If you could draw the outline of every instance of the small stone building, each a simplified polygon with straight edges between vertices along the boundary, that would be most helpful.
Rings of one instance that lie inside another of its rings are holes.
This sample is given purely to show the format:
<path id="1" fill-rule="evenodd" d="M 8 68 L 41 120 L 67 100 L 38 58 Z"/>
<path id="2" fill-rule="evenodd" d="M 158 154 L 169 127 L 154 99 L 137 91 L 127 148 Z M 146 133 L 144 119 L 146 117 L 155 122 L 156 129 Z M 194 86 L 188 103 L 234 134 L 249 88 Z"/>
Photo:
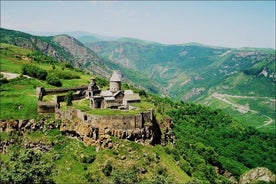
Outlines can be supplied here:
<path id="1" fill-rule="evenodd" d="M 121 90 L 121 86 L 122 76 L 118 71 L 114 71 L 109 81 L 109 90 L 101 91 L 99 87 L 97 85 L 95 81 L 96 80 L 92 78 L 87 91 L 87 95 L 90 101 L 90 107 L 94 109 L 97 108 L 101 108 L 120 109 L 129 109 L 129 106 L 131 103 L 140 102 L 140 98 L 139 94 L 133 93 L 133 91 L 131 90 Z"/>

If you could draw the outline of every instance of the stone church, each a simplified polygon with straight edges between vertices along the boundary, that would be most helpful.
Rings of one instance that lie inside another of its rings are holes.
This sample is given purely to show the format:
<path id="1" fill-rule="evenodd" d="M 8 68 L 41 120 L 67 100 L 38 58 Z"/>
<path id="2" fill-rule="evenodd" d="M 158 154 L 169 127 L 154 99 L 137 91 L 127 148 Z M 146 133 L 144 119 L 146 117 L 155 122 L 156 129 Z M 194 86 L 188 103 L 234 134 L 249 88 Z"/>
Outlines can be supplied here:
<path id="1" fill-rule="evenodd" d="M 139 94 L 134 93 L 132 90 L 121 90 L 122 75 L 117 71 L 114 71 L 109 81 L 109 90 L 102 91 L 97 85 L 94 78 L 92 78 L 90 83 L 89 83 L 87 91 L 87 95 L 90 101 L 90 107 L 94 109 L 99 108 L 121 109 L 129 109 L 131 108 L 131 104 L 136 102 L 140 102 L 140 98 Z"/>

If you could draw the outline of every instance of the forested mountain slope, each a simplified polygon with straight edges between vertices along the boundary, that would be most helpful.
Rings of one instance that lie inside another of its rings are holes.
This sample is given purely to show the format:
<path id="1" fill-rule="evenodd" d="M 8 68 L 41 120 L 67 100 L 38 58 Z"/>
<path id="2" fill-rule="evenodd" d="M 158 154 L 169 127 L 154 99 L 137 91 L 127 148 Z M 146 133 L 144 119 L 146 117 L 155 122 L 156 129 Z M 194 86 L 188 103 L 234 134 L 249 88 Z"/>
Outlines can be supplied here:
<path id="1" fill-rule="evenodd" d="M 229 48 L 213 47 L 193 43 L 180 45 L 166 45 L 130 39 L 121 39 L 113 41 L 104 41 L 89 43 L 85 44 L 100 55 L 109 59 L 114 62 L 143 73 L 151 79 L 161 86 L 161 93 L 173 99 L 180 100 L 187 102 L 195 102 L 205 104 L 214 107 L 219 107 L 231 114 L 236 118 L 248 125 L 258 127 L 263 130 L 267 128 L 270 131 L 275 131 L 275 83 L 276 79 L 275 62 L 275 49 L 243 48 L 239 49 Z"/>
<path id="2" fill-rule="evenodd" d="M 183 100 L 188 100 L 196 95 L 189 97 L 184 95 L 193 88 L 198 87 L 205 87 L 204 91 L 208 91 L 209 88 L 213 88 L 222 83 L 225 79 L 242 73 L 251 77 L 260 75 L 263 70 L 264 76 L 273 84 L 276 78 L 274 65 L 275 57 L 275 50 L 271 49 L 235 49 L 214 47 L 197 44 L 175 45 L 165 45 L 130 39 L 120 39 L 117 41 L 103 41 L 86 44 L 88 46 L 94 51 L 102 56 L 108 58 L 115 63 L 121 64 L 125 66 L 145 73 L 153 80 L 158 81 L 162 86 L 167 88 L 163 92 L 171 97 L 178 98 L 183 98 Z M 266 90 L 266 95 L 273 96 L 271 90 Z M 257 93 L 257 95 L 261 95 L 261 93 Z"/>

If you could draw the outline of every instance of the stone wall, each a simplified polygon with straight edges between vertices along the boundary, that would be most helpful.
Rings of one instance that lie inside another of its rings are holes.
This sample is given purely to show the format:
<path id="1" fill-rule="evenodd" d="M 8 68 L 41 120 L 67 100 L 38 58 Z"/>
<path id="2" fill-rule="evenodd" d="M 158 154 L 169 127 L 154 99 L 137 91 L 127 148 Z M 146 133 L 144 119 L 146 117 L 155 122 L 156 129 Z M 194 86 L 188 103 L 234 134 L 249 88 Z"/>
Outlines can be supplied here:
<path id="1" fill-rule="evenodd" d="M 65 95 L 56 96 L 55 100 L 52 102 L 44 102 L 42 101 L 43 97 L 44 96 L 48 94 L 55 94 L 54 92 L 58 91 L 56 89 L 52 90 L 46 90 L 43 88 L 37 88 L 36 90 L 38 98 L 38 102 L 37 111 L 40 113 L 55 113 L 56 109 L 59 108 L 60 104 L 60 102 L 64 102 L 65 100 Z M 79 100 L 85 98 L 85 93 L 80 93 L 76 94 L 73 94 L 73 100 Z M 84 88 L 85 87 L 80 87 L 76 88 L 68 88 L 60 90 L 61 91 L 68 90 L 70 91 L 71 89 L 78 90 L 76 89 L 80 90 Z"/>
<path id="2" fill-rule="evenodd" d="M 60 129 L 63 133 L 68 134 L 66 133 L 74 134 L 82 139 L 86 144 L 91 145 L 96 145 L 100 144 L 101 137 L 111 136 L 115 136 L 119 138 L 132 140 L 138 142 L 149 144 L 159 144 L 161 141 L 161 133 L 159 125 L 156 120 L 154 115 L 154 111 L 150 111 L 142 113 L 136 115 L 112 116 L 104 116 L 94 115 L 88 114 L 79 110 L 70 110 L 64 111 L 57 108 L 56 115 L 56 119 L 61 120 L 61 124 Z"/>
<path id="3" fill-rule="evenodd" d="M 56 103 L 44 102 L 38 101 L 37 111 L 40 113 L 55 113 L 55 110 L 57 105 Z"/>
<path id="4" fill-rule="evenodd" d="M 37 87 L 36 90 L 36 94 L 38 98 L 38 101 L 42 101 L 43 100 L 43 96 L 51 94 L 56 94 L 63 93 L 71 91 L 76 92 L 76 91 L 80 91 L 85 92 L 88 88 L 88 86 L 79 86 L 81 87 L 68 88 L 64 88 L 50 89 L 46 89 L 42 87 Z M 82 96 L 81 94 L 80 96 Z"/>
<path id="5" fill-rule="evenodd" d="M 152 122 L 153 118 L 153 111 L 150 111 L 135 115 L 107 116 L 94 115 L 88 114 L 77 109 L 75 110 L 68 110 L 66 111 L 58 109 L 56 111 L 56 119 L 67 120 L 72 120 L 77 118 L 80 122 L 86 123 L 94 127 L 97 127 L 101 129 L 106 129 L 104 128 L 113 129 L 121 129 L 126 130 L 139 128 L 143 128 L 145 123 L 145 122 L 150 123 Z"/>
<path id="6" fill-rule="evenodd" d="M 79 91 L 83 91 L 88 89 L 88 86 L 79 86 L 81 87 L 66 88 L 49 89 L 44 89 L 45 91 L 45 95 L 52 94 L 64 93 L 67 92 L 72 91 L 74 92 Z"/>

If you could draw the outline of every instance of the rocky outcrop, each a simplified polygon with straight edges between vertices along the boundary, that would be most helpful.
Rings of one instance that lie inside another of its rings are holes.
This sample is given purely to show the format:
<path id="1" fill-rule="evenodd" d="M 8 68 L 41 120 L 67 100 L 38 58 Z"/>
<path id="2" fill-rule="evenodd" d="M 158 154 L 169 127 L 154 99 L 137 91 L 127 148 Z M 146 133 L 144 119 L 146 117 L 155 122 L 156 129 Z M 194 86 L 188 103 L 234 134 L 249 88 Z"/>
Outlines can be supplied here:
<path id="1" fill-rule="evenodd" d="M 41 37 L 33 36 L 29 35 L 25 37 L 19 37 L 21 36 L 15 37 L 6 41 L 7 43 L 11 44 L 28 49 L 32 50 L 36 50 L 41 52 L 48 56 L 53 57 L 60 61 L 65 61 L 69 59 L 69 55 L 63 48 L 58 46 L 51 42 L 50 38 L 49 37 L 46 39 L 41 39 Z"/>
<path id="2" fill-rule="evenodd" d="M 27 120 L 29 119 L 21 120 L 2 120 L 0 123 L 0 132 L 7 132 L 12 133 L 10 132 L 20 131 L 24 132 L 29 130 L 33 131 L 38 130 L 42 130 L 43 128 L 47 128 L 51 129 L 55 128 L 59 128 L 58 124 L 54 122 L 50 123 L 46 123 L 46 119 L 42 118 L 41 120 L 37 121 L 33 119 Z"/>
<path id="3" fill-rule="evenodd" d="M 52 145 L 43 143 L 39 141 L 40 142 L 25 142 L 24 145 L 25 148 L 30 149 L 30 148 L 33 149 L 39 150 L 43 152 L 46 152 L 51 150 L 52 149 Z"/>
<path id="4" fill-rule="evenodd" d="M 261 182 L 261 181 L 266 182 L 274 182 L 274 183 L 276 182 L 276 178 L 275 174 L 274 174 L 268 169 L 264 167 L 257 167 L 259 168 L 252 169 L 242 175 L 240 178 L 239 184 L 249 184 Z"/>
<path id="5" fill-rule="evenodd" d="M 237 179 L 233 176 L 233 174 L 226 170 L 225 172 L 224 170 L 223 176 L 226 177 L 231 184 L 238 184 L 238 183 Z"/>
<path id="6" fill-rule="evenodd" d="M 55 122 L 49 122 L 44 118 L 40 119 L 42 120 L 37 121 L 33 119 L 27 120 L 29 119 L 21 120 L 2 120 L 0 123 L 0 133 L 5 132 L 9 134 L 12 134 L 16 132 L 20 134 L 21 134 L 28 131 L 32 131 L 50 129 L 59 128 L 58 124 Z M 43 152 L 46 152 L 52 149 L 52 145 L 48 144 L 44 142 L 40 141 L 36 142 L 26 141 L 23 143 L 19 143 L 24 147 L 30 149 L 34 149 L 39 150 Z M 6 153 L 8 146 L 18 142 L 17 141 L 13 139 L 7 140 L 2 140 L 1 138 L 0 145 L 0 152 L 2 153 Z"/>
<path id="7" fill-rule="evenodd" d="M 42 141 L 36 142 L 32 142 L 28 141 L 28 142 L 23 143 L 23 147 L 29 149 L 33 149 L 40 150 L 42 152 L 46 152 L 51 150 L 52 149 L 52 145 L 41 142 Z M 9 139 L 11 140 L 6 140 L 0 141 L 0 152 L 2 153 L 6 153 L 7 151 L 8 146 L 14 144 L 16 141 L 13 139 Z"/>
<path id="8" fill-rule="evenodd" d="M 102 61 L 98 55 L 88 48 L 86 47 L 80 42 L 74 38 L 67 35 L 58 35 L 53 37 L 53 41 L 60 45 L 63 48 L 71 55 L 70 62 L 74 64 L 77 67 L 81 68 L 85 70 L 87 69 L 95 72 L 101 75 L 105 76 L 109 76 L 109 72 L 106 71 L 108 70 L 104 67 L 105 65 Z M 88 68 L 89 65 L 89 69 Z"/>
<path id="9" fill-rule="evenodd" d="M 193 97 L 201 95 L 205 90 L 206 89 L 202 87 L 200 88 L 194 88 L 189 92 L 185 94 L 182 98 L 182 101 L 187 101 L 191 98 L 193 98 Z"/>
<path id="10" fill-rule="evenodd" d="M 79 56 L 88 57 L 92 54 L 96 55 L 96 54 L 91 52 L 94 52 L 92 51 L 87 48 L 81 43 L 72 37 L 71 37 L 67 35 L 57 35 L 59 36 L 54 36 L 53 40 L 66 49 L 66 51 L 72 54 L 72 55 Z M 95 56 L 94 58 L 96 61 L 100 59 L 99 58 Z"/>

